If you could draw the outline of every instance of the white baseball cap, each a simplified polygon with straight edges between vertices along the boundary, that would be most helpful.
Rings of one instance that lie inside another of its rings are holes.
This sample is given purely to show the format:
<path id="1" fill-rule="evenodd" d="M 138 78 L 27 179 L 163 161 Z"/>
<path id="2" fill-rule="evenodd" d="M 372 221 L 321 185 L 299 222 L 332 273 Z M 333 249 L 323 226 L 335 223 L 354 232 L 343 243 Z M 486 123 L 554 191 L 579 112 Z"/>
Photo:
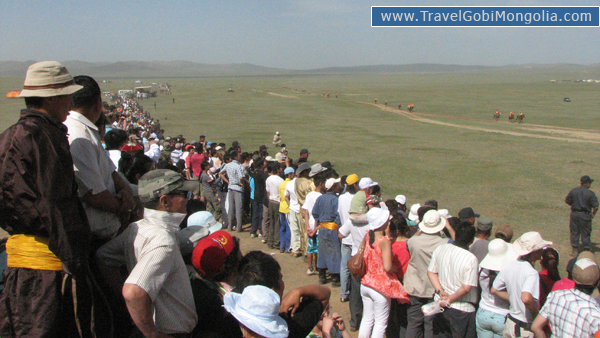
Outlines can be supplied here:
<path id="1" fill-rule="evenodd" d="M 325 183 L 325 187 L 327 190 L 331 189 L 331 188 L 335 183 L 339 183 L 341 180 L 341 178 L 336 178 L 338 179 L 333 178 L 329 178 Z"/>
<path id="2" fill-rule="evenodd" d="M 419 220 L 418 215 L 418 209 L 422 206 L 418 203 L 411 205 L 410 211 L 408 217 L 408 219 L 415 222 Z"/>
<path id="3" fill-rule="evenodd" d="M 398 203 L 403 205 L 406 204 L 406 197 L 403 195 L 398 195 L 395 197 L 395 201 Z"/>
<path id="4" fill-rule="evenodd" d="M 359 183 L 359 187 L 362 191 L 362 189 L 366 189 L 370 187 L 378 185 L 378 183 L 373 181 L 371 178 L 368 177 L 364 177 L 360 179 Z"/>

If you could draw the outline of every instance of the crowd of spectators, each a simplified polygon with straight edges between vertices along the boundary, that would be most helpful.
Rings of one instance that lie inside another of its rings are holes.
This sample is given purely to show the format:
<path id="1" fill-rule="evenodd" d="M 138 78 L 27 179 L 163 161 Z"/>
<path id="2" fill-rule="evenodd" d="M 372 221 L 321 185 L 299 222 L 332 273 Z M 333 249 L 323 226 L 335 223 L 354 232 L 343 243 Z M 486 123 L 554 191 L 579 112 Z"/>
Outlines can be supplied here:
<path id="1" fill-rule="evenodd" d="M 136 100 L 121 98 L 108 104 L 101 101 L 101 91 L 94 78 L 83 76 L 71 77 L 63 66 L 55 62 L 42 62 L 29 67 L 22 96 L 26 104 L 19 122 L 0 135 L 2 150 L 1 228 L 8 230 L 6 284 L 0 299 L 0 336 L 103 337 L 350 337 L 349 331 L 359 331 L 359 337 L 543 337 L 548 334 L 563 337 L 590 337 L 600 330 L 600 306 L 591 296 L 598 284 L 600 273 L 595 255 L 589 251 L 575 252 L 567 267 L 568 276 L 562 279 L 558 270 L 559 254 L 538 232 L 526 232 L 513 242 L 511 225 L 494 226 L 492 219 L 478 215 L 471 207 L 462 208 L 454 218 L 433 199 L 408 207 L 405 195 L 382 201 L 382 187 L 368 176 L 338 173 L 330 161 L 310 163 L 308 149 L 302 149 L 293 161 L 279 131 L 273 136 L 272 157 L 266 144 L 247 152 L 237 140 L 230 145 L 199 136 L 196 142 L 183 135 L 167 136 L 159 123 Z M 319 283 L 286 290 L 277 258 L 260 250 L 244 253 L 239 233 L 249 231 L 248 241 L 261 241 L 268 248 L 306 263 L 307 275 L 316 277 Z M 328 310 L 332 289 L 349 308 L 351 315 L 347 326 L 341 316 Z M 363 254 L 365 275 L 350 274 L 347 263 L 352 256 Z M 541 259 L 541 273 L 534 269 Z"/>

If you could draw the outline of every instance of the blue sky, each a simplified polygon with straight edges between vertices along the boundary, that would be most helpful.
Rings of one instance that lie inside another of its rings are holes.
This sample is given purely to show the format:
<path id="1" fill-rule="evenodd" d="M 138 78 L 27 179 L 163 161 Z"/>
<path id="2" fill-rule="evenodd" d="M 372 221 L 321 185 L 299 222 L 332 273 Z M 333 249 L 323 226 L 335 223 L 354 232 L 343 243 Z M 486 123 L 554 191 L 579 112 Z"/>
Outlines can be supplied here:
<path id="1" fill-rule="evenodd" d="M 372 28 L 370 24 L 370 6 L 429 5 L 489 5 L 493 6 L 522 5 L 598 5 L 597 1 L 373 1 L 320 1 L 316 0 L 274 1 L 215 1 L 189 0 L 159 1 L 120 1 L 22 0 L 3 2 L 0 14 L 0 61 L 48 60 L 119 61 L 184 60 L 211 64 L 248 63 L 270 67 L 293 69 L 309 69 L 325 67 L 389 64 L 432 63 L 471 65 L 496 65 L 538 63 L 542 64 L 563 63 L 589 64 L 600 63 L 600 28 Z"/>

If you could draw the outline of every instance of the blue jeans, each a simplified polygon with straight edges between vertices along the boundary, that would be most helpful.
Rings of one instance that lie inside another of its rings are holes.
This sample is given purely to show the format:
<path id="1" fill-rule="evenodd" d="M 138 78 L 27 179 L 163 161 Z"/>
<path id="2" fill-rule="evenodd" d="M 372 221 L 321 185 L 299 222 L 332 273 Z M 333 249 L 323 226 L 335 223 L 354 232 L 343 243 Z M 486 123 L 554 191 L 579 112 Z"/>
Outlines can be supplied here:
<path id="1" fill-rule="evenodd" d="M 284 252 L 289 252 L 290 246 L 291 235 L 289 226 L 288 217 L 289 214 L 281 213 L 280 214 L 280 250 L 284 250 Z"/>
<path id="2" fill-rule="evenodd" d="M 478 338 L 502 338 L 505 327 L 505 323 L 506 317 L 496 313 L 480 308 L 479 308 L 477 312 L 476 319 L 476 326 L 477 334 Z"/>
<path id="3" fill-rule="evenodd" d="M 340 297 L 347 299 L 349 296 L 350 290 L 349 292 L 350 286 L 350 273 L 348 269 L 347 262 L 351 257 L 352 249 L 352 245 L 348 245 L 342 244 L 341 247 L 341 253 L 340 272 L 341 282 Z"/>
<path id="4" fill-rule="evenodd" d="M 260 201 L 252 200 L 252 220 L 251 225 L 250 234 L 256 234 L 257 231 L 262 222 L 263 205 Z"/>

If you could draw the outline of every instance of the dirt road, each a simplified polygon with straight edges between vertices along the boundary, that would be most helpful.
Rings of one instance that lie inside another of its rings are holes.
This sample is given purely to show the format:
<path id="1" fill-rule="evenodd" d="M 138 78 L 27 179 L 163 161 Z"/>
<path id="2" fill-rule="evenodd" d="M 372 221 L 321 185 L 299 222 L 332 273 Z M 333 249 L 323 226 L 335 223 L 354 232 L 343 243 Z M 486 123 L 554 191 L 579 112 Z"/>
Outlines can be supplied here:
<path id="1" fill-rule="evenodd" d="M 488 120 L 472 118 L 449 116 L 432 114 L 409 112 L 405 110 L 401 110 L 370 102 L 360 101 L 351 101 L 357 103 L 375 106 L 385 111 L 395 113 L 403 117 L 420 122 L 471 130 L 509 135 L 523 137 L 528 137 L 571 142 L 600 143 L 600 131 L 588 129 L 579 129 L 544 125 L 520 124 L 509 123 L 515 126 L 515 130 L 506 130 L 466 125 L 440 121 L 426 116 L 440 118 L 462 120 L 471 120 L 489 123 L 491 125 L 499 123 L 506 124 L 510 122 Z"/>

